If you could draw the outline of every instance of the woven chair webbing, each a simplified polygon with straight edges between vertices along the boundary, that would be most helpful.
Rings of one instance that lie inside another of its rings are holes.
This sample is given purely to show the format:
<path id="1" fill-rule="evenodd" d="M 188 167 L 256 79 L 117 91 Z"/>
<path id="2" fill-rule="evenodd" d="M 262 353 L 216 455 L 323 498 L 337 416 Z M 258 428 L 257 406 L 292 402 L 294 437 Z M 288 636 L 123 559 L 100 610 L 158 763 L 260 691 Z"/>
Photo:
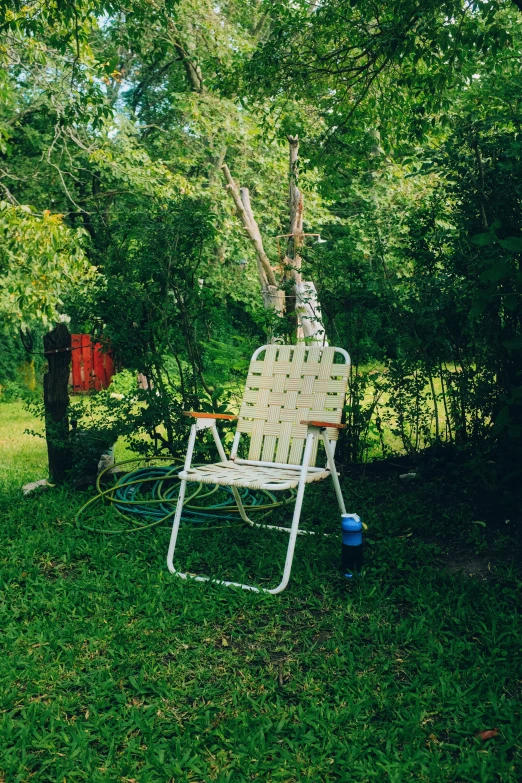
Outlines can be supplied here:
<path id="1" fill-rule="evenodd" d="M 275 490 L 277 484 L 287 485 L 290 489 L 298 486 L 301 471 L 299 469 L 273 468 L 238 464 L 233 461 L 229 460 L 224 462 L 200 466 L 179 473 L 180 478 L 201 483 L 243 487 L 251 489 L 261 489 L 267 483 Z M 306 484 L 323 480 L 331 475 L 328 470 L 313 472 L 309 472 L 306 477 Z"/>
<path id="2" fill-rule="evenodd" d="M 334 347 L 309 346 L 303 345 L 290 346 L 270 345 L 265 348 L 264 359 L 251 361 L 239 415 L 238 431 L 250 435 L 249 459 L 270 462 L 300 464 L 308 427 L 300 424 L 301 420 L 318 420 L 340 424 L 345 399 L 349 370 L 348 363 L 338 364 L 334 363 L 336 352 Z M 338 430 L 328 427 L 327 432 L 329 440 L 338 439 Z M 310 466 L 315 465 L 318 439 L 315 439 Z"/>

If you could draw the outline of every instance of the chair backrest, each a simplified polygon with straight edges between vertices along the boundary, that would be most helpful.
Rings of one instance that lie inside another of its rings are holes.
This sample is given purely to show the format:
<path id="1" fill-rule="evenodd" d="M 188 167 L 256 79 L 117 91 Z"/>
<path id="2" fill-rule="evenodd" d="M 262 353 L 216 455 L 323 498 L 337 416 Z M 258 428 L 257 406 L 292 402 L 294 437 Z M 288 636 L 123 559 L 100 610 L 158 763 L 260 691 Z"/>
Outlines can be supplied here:
<path id="1" fill-rule="evenodd" d="M 300 424 L 301 420 L 318 420 L 340 424 L 346 393 L 350 363 L 349 353 L 340 348 L 301 344 L 293 345 L 273 345 L 261 346 L 252 356 L 239 416 L 237 431 L 250 435 L 250 446 L 248 459 L 288 464 L 300 464 L 308 427 Z M 332 428 L 327 430 L 329 440 L 337 440 L 339 430 Z M 315 465 L 318 439 L 316 439 L 310 465 Z"/>

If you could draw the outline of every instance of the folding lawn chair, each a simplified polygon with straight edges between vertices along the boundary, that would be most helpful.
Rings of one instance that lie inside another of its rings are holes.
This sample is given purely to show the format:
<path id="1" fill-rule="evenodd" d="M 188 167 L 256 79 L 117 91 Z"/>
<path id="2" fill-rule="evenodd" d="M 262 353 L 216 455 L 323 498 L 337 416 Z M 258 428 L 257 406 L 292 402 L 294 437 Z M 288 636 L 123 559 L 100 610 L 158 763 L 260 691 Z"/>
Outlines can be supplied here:
<path id="1" fill-rule="evenodd" d="M 196 419 L 191 428 L 184 468 L 179 474 L 181 483 L 167 559 L 169 571 L 182 578 L 192 578 L 198 581 L 213 581 L 226 586 L 235 586 L 258 592 L 281 593 L 289 582 L 297 535 L 310 532 L 298 530 L 304 493 L 306 484 L 332 477 L 341 514 L 347 514 L 334 461 L 335 447 L 345 399 L 350 362 L 349 354 L 344 349 L 311 345 L 272 345 L 260 346 L 254 353 L 251 360 L 239 416 L 191 412 L 184 413 Z M 173 561 L 187 482 L 197 482 L 231 487 L 242 519 L 252 526 L 284 531 L 290 534 L 282 581 L 276 588 L 269 589 L 180 572 L 174 566 Z M 298 487 L 291 528 L 256 523 L 248 518 L 238 490 L 242 488 L 281 491 Z M 221 462 L 191 468 L 191 462 L 197 432 L 210 427 Z M 226 456 L 216 426 L 217 419 L 238 420 L 230 457 Z M 319 435 L 323 438 L 328 467 L 315 467 Z M 248 460 L 237 457 L 241 435 L 250 436 Z"/>

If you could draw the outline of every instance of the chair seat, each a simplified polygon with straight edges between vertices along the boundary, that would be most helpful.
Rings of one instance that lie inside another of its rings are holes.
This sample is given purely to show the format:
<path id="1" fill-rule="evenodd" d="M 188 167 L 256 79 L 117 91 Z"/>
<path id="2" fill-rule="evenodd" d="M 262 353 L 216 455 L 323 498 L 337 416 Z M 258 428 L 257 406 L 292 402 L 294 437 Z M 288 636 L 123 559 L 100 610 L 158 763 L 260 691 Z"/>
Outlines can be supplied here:
<path id="1" fill-rule="evenodd" d="M 207 484 L 217 484 L 225 486 L 233 486 L 254 489 L 266 489 L 276 491 L 294 488 L 298 486 L 300 475 L 300 470 L 295 468 L 270 467 L 253 465 L 228 460 L 218 463 L 200 466 L 185 471 L 181 471 L 178 475 L 180 479 Z M 314 469 L 307 472 L 306 483 L 323 480 L 330 476 L 330 471 Z"/>

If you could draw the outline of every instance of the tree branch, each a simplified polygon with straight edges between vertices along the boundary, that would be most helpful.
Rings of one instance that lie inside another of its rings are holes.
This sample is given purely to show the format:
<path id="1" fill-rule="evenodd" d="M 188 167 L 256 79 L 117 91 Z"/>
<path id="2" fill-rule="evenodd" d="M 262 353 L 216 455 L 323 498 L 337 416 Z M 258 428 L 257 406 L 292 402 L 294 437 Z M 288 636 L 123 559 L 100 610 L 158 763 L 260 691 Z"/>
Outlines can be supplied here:
<path id="1" fill-rule="evenodd" d="M 187 52 L 181 44 L 178 39 L 174 39 L 173 44 L 179 55 L 179 58 L 183 65 L 188 79 L 193 91 L 200 93 L 203 91 L 203 77 L 200 67 L 192 62 Z"/>
<path id="2" fill-rule="evenodd" d="M 241 192 L 233 179 L 227 165 L 225 163 L 222 167 L 227 183 L 227 189 L 231 195 L 240 218 L 247 233 L 254 246 L 259 261 L 258 268 L 260 272 L 260 278 L 262 286 L 271 285 L 276 286 L 277 282 L 269 260 L 264 250 L 262 239 L 250 205 L 248 189 L 242 187 Z"/>

